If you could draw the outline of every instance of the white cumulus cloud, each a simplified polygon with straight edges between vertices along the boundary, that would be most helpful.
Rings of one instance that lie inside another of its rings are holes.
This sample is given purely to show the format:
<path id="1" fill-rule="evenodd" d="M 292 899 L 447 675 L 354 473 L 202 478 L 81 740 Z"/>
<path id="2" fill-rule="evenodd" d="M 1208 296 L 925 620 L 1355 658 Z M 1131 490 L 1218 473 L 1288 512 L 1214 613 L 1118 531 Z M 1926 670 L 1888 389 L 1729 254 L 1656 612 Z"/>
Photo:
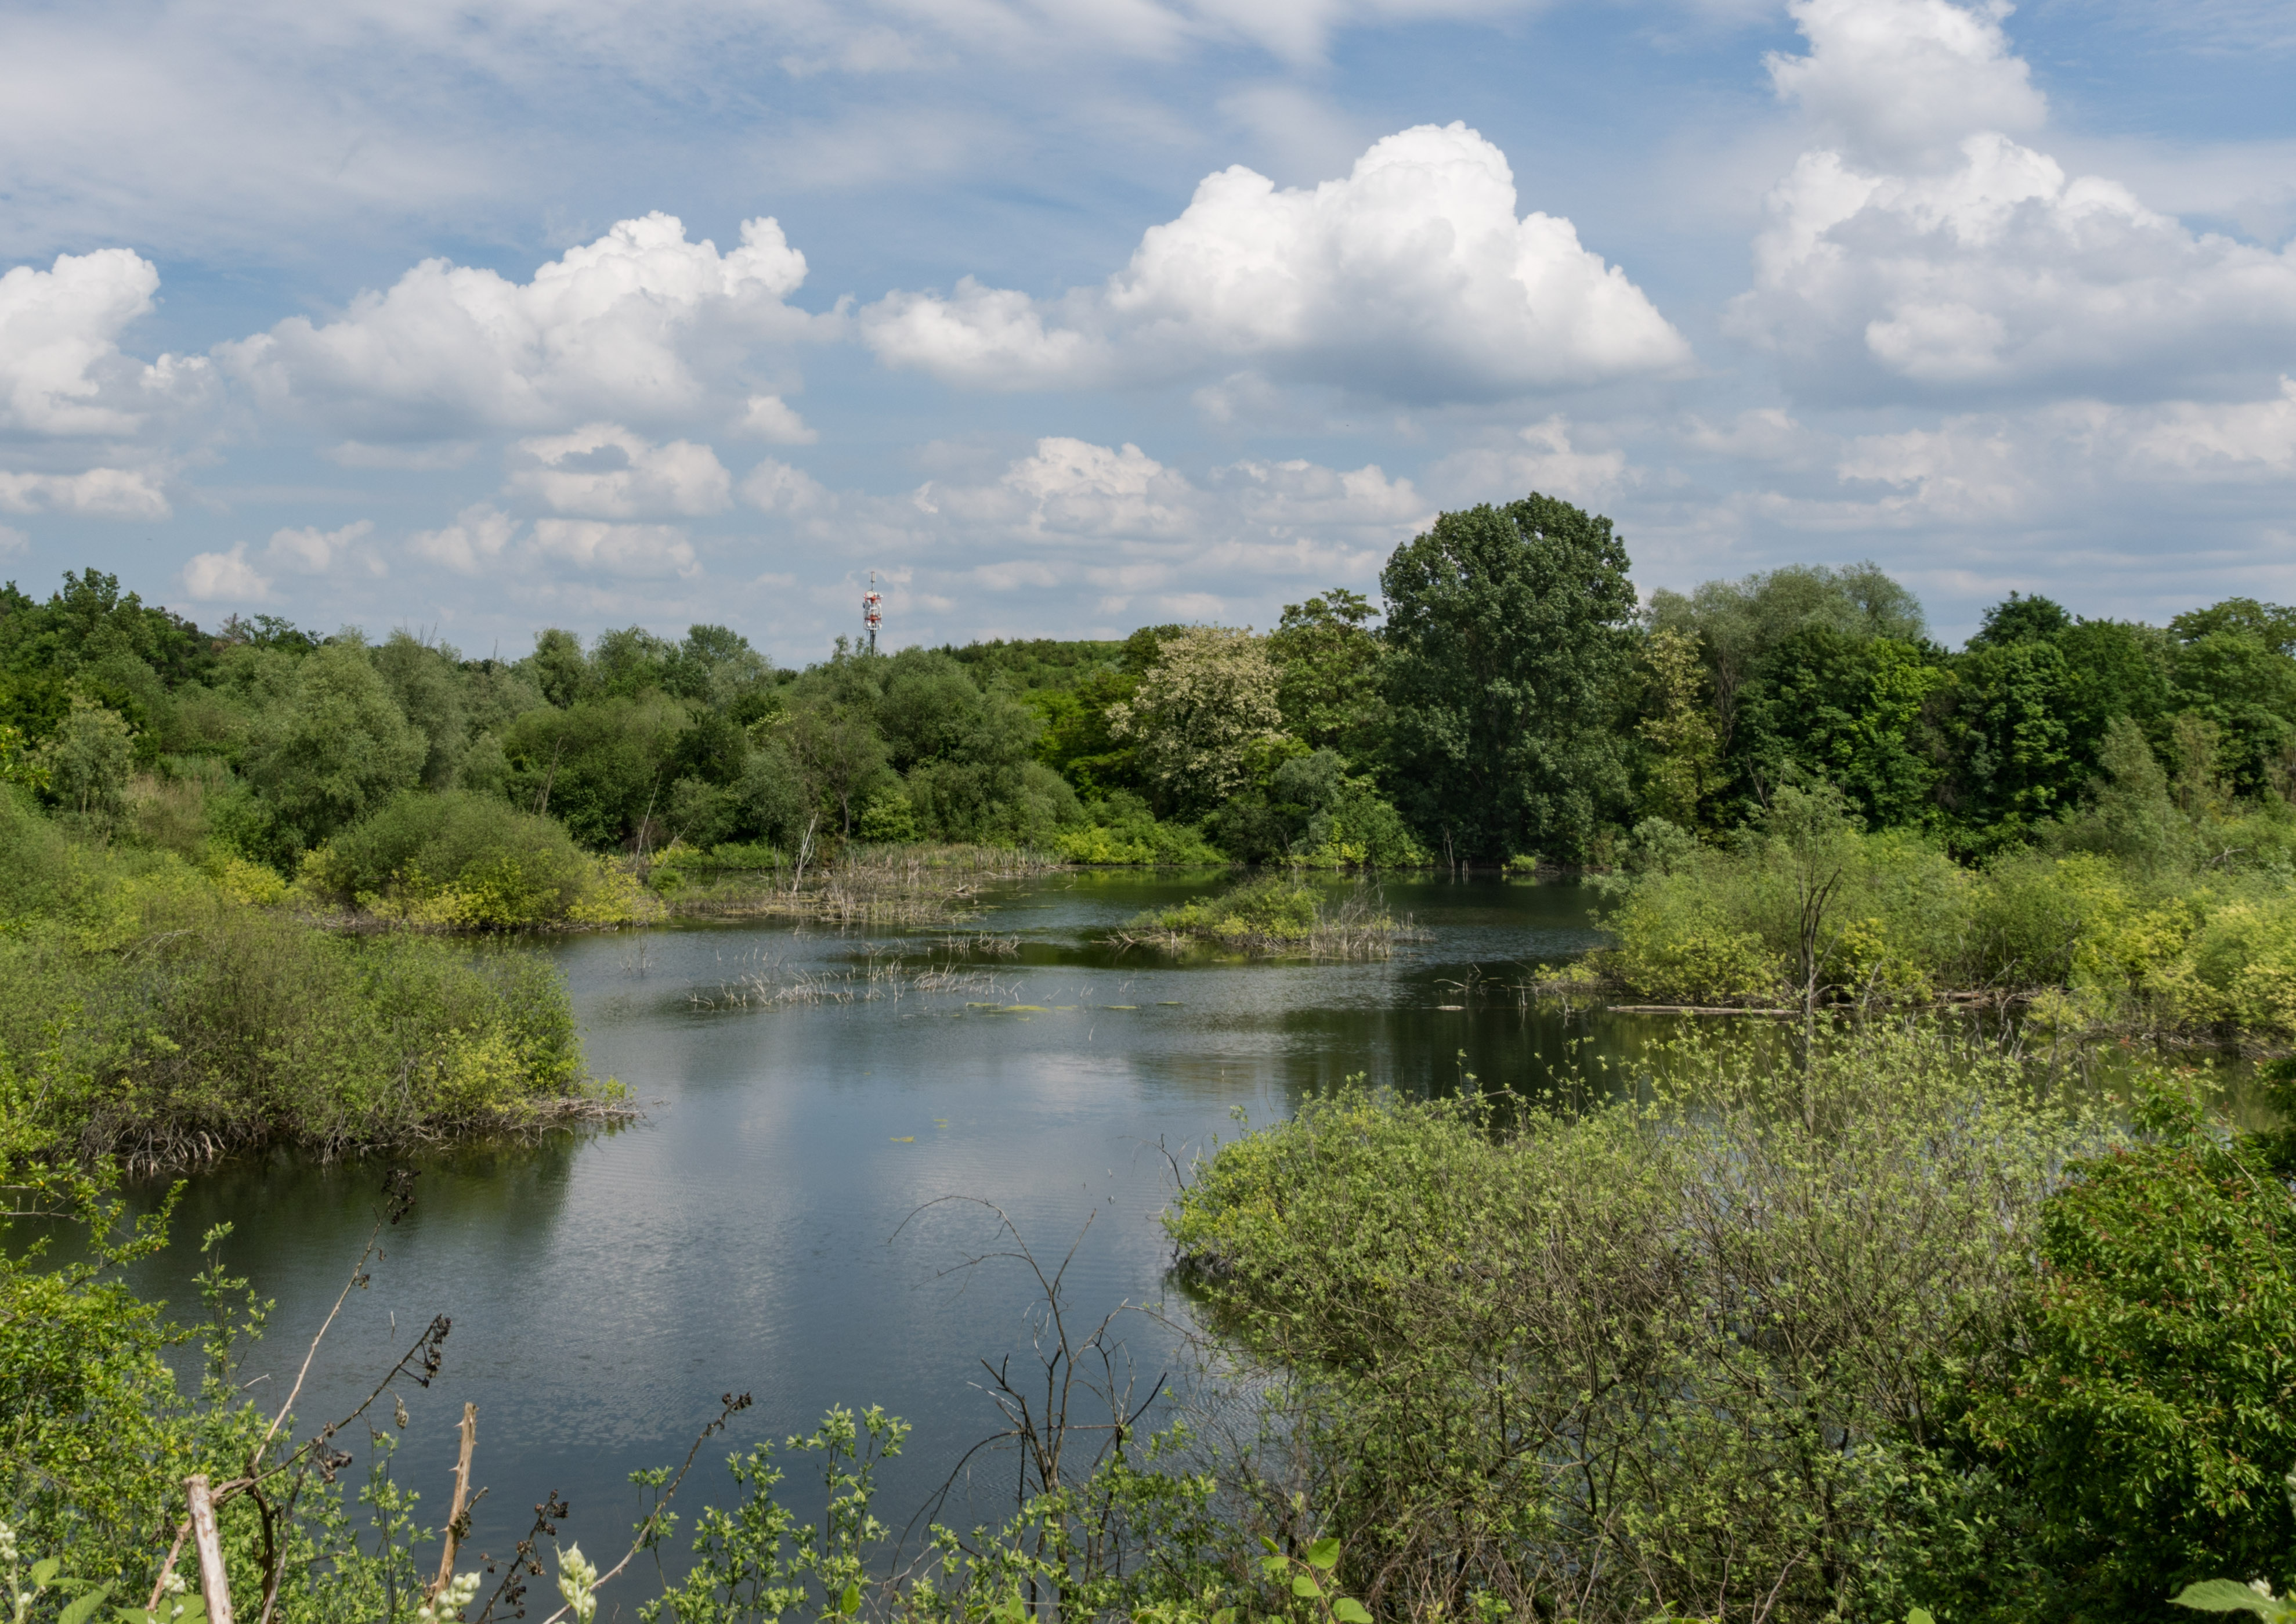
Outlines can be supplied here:
<path id="1" fill-rule="evenodd" d="M 2056 160 L 1997 127 L 2038 125 L 2043 108 L 1998 27 L 2006 8 L 1968 9 L 1938 0 L 1801 0 L 1794 13 L 1812 41 L 1811 55 L 1774 65 L 1782 92 L 1859 112 L 1866 133 L 1848 146 L 1807 152 L 1769 199 L 1770 224 L 1757 241 L 1754 284 L 1728 311 L 1729 329 L 1781 354 L 1798 389 L 1846 400 L 1908 392 L 2038 391 L 2141 398 L 2224 386 L 2266 358 L 2283 361 L 2296 341 L 2296 243 L 2279 251 L 2187 228 L 2107 177 L 2070 176 Z"/>
<path id="2" fill-rule="evenodd" d="M 731 501 L 731 476 L 709 447 L 679 440 L 655 445 L 617 424 L 592 424 L 563 435 L 531 438 L 520 441 L 516 450 L 527 465 L 513 471 L 509 489 L 534 498 L 558 512 L 604 517 L 629 517 L 655 515 L 704 515 L 723 511 Z"/>
<path id="3" fill-rule="evenodd" d="M 248 561 L 246 544 L 241 542 L 226 552 L 205 552 L 194 556 L 182 568 L 180 578 L 184 591 L 197 602 L 262 602 L 269 598 L 271 582 Z"/>
<path id="4" fill-rule="evenodd" d="M 745 482 L 744 496 L 787 525 L 796 545 L 910 574 L 899 629 L 903 639 L 977 633 L 983 627 L 1077 623 L 1063 606 L 1088 600 L 1107 618 L 1093 635 L 1114 635 L 1145 619 L 1270 620 L 1281 602 L 1335 583 L 1368 587 L 1390 550 L 1431 517 L 1431 506 L 1406 479 L 1392 478 L 1374 464 L 1346 471 L 1300 460 L 1235 462 L 1193 479 L 1134 444 L 1106 445 L 1072 436 L 1043 436 L 1024 454 L 958 476 L 937 478 L 898 498 L 824 490 L 808 476 L 771 461 Z M 932 605 L 935 621 L 914 620 Z"/>
<path id="5" fill-rule="evenodd" d="M 964 280 L 951 296 L 897 293 L 861 312 L 863 336 L 882 360 L 969 383 L 1013 388 L 1074 385 L 1249 365 L 1274 377 L 1409 400 L 1485 399 L 1677 369 L 1690 362 L 1690 346 L 1623 272 L 1582 245 L 1570 220 L 1537 211 L 1518 218 L 1515 178 L 1499 149 L 1462 124 L 1416 127 L 1377 142 L 1344 178 L 1294 190 L 1239 165 L 1207 177 L 1179 218 L 1149 228 L 1128 266 L 1103 285 L 1047 301 Z"/>
<path id="6" fill-rule="evenodd" d="M 373 532 L 373 521 L 360 520 L 328 532 L 315 526 L 282 528 L 273 532 L 266 550 L 269 562 L 307 574 L 325 574 L 352 556 L 364 556 L 360 547 Z M 380 560 L 370 560 L 370 564 L 379 565 Z"/>
<path id="7" fill-rule="evenodd" d="M 695 553 L 682 526 L 647 523 L 613 523 L 593 520 L 547 518 L 536 521 L 533 529 L 533 548 L 544 558 L 570 564 L 579 569 L 634 577 L 672 575 L 690 576 L 700 573 Z"/>
<path id="8" fill-rule="evenodd" d="M 1454 504 L 1512 500 L 1533 490 L 1591 507 L 1615 499 L 1632 477 L 1626 451 L 1617 447 L 1590 450 L 1574 443 L 1571 423 L 1557 414 L 1523 428 L 1500 444 L 1464 448 L 1441 459 L 1430 473 L 1430 481 Z"/>
<path id="9" fill-rule="evenodd" d="M 475 574 L 501 556 L 520 528 L 519 521 L 485 502 L 462 509 L 454 523 L 434 530 L 416 532 L 407 540 L 407 550 L 416 557 L 461 574 Z"/>
<path id="10" fill-rule="evenodd" d="M 818 433 L 806 424 L 801 415 L 777 394 L 753 395 L 749 399 L 740 426 L 743 432 L 774 444 L 798 445 L 816 443 Z"/>
<path id="11" fill-rule="evenodd" d="M 51 511 L 94 517 L 122 519 L 158 519 L 168 517 L 172 508 L 155 474 L 147 470 L 98 466 L 73 474 L 0 472 L 0 510 L 20 513 Z"/>
<path id="12" fill-rule="evenodd" d="M 160 281 L 156 266 L 127 249 L 106 249 L 82 255 L 59 255 L 48 269 L 20 265 L 0 276 L 0 427 L 42 436 L 129 437 L 140 433 L 154 408 L 181 402 L 206 387 L 212 372 L 206 359 L 164 355 L 147 364 L 123 353 L 118 342 L 125 327 L 151 310 Z"/>
<path id="13" fill-rule="evenodd" d="M 798 513 L 834 505 L 835 498 L 808 473 L 774 458 L 767 458 L 742 482 L 741 495 L 749 504 L 767 513 Z"/>
<path id="14" fill-rule="evenodd" d="M 599 416 L 663 418 L 698 411 L 720 372 L 752 341 L 810 332 L 816 318 L 783 302 L 803 282 L 807 265 L 772 218 L 745 221 L 741 245 L 722 255 L 711 241 L 690 242 L 679 219 L 659 212 L 619 223 L 602 237 L 539 268 L 528 283 L 436 258 L 413 268 L 386 292 L 361 293 L 340 319 L 321 325 L 293 317 L 264 334 L 217 347 L 218 359 L 275 411 L 314 412 L 362 441 L 444 440 L 478 429 L 552 430 Z"/>
<path id="15" fill-rule="evenodd" d="M 2004 0 L 1964 6 L 1947 0 L 1789 0 L 1789 11 L 1812 48 L 1806 57 L 1772 54 L 1767 63 L 1780 97 L 1798 104 L 1854 157 L 1884 162 L 1905 162 L 1950 153 L 1964 136 L 1976 129 L 2017 132 L 2038 128 L 2046 118 L 2046 98 L 2030 84 L 2029 65 L 2012 52 L 2002 22 L 2014 9 Z"/>

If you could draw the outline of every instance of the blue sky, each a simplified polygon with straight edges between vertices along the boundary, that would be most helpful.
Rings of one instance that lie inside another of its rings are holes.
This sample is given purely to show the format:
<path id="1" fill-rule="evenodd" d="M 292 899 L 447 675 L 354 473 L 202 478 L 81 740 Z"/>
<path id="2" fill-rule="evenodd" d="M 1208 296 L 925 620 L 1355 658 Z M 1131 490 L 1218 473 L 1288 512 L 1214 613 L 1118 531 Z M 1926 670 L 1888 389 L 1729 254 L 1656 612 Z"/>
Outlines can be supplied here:
<path id="1" fill-rule="evenodd" d="M 1335 583 L 1373 590 L 1381 559 L 1440 509 L 1546 490 L 1614 517 L 1646 590 L 1792 562 L 1880 561 L 1917 589 L 1950 639 L 2009 589 L 2050 592 L 2079 612 L 2152 619 L 2234 592 L 2296 598 L 2296 5 L 2038 0 L 2018 10 L 1926 0 L 1689 0 L 1530 4 L 1493 0 L 868 0 L 845 4 L 520 0 L 511 4 L 148 1 L 0 8 L 0 571 L 37 590 L 86 564 L 208 623 L 234 612 L 433 631 L 469 650 L 523 651 L 535 627 L 732 622 L 783 661 L 811 659 L 857 621 L 860 578 L 880 572 L 895 641 L 1118 633 L 1152 620 L 1270 624 L 1283 604 Z"/>

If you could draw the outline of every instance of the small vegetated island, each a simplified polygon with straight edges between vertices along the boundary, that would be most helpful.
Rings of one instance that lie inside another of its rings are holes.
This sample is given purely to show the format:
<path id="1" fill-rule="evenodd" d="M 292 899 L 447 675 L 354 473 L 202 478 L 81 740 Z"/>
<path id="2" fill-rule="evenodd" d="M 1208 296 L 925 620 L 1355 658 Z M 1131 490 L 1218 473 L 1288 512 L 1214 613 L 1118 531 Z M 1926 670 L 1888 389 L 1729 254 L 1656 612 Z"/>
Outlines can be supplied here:
<path id="1" fill-rule="evenodd" d="M 520 1603 L 380 1479 L 355 1495 L 317 1419 L 273 1419 L 236 1384 L 232 1284 L 218 1273 L 206 1385 L 186 1391 L 160 1356 L 181 1335 L 122 1283 L 162 1226 L 123 1226 L 114 1181 L 271 1144 L 327 1156 L 599 1119 L 623 1107 L 586 1068 L 563 986 L 504 934 L 756 912 L 845 922 L 954 922 L 983 878 L 1058 863 L 1258 868 L 1130 927 L 1144 947 L 1366 957 L 1406 928 L 1377 901 L 1378 872 L 1439 865 L 1594 875 L 1612 945 L 1545 979 L 1620 1003 L 1796 1012 L 1801 1021 L 1697 1028 L 1548 1100 L 1416 1103 L 1351 1090 L 1232 1142 L 1195 1168 L 1166 1219 L 1218 1383 L 1253 1393 L 1252 1422 L 1144 1437 L 1120 1414 L 1077 1455 L 1039 1449 L 1016 1521 L 885 1568 L 868 1472 L 900 1423 L 835 1411 L 814 1440 L 833 1513 L 801 1538 L 761 1451 L 734 1460 L 729 1510 L 640 1527 L 665 1568 L 553 1553 L 545 1504 L 513 1574 L 588 1622 L 601 1599 L 652 1621 L 778 1618 L 1503 1620 L 2171 1619 L 2170 1599 L 2268 1612 L 2296 1572 L 2296 1158 L 2286 1125 L 2296 1008 L 2296 611 L 2240 598 L 2136 625 L 2013 594 L 1957 651 L 1932 640 L 1915 598 L 1873 565 L 1790 568 L 1638 600 L 1610 522 L 1538 495 L 1442 517 L 1388 561 L 1379 605 L 1341 588 L 1288 607 L 1273 631 L 1154 625 L 1120 640 L 997 642 L 776 666 L 731 628 L 540 634 L 520 659 L 470 659 L 437 642 L 234 619 L 205 631 L 86 570 L 45 600 L 7 587 L 0 615 L 0 1173 L 15 1219 L 78 1224 L 78 1263 L 46 1256 L 20 1221 L 0 1245 L 0 1559 L 16 1620 L 188 1621 L 222 1587 L 242 1619 L 507 1618 Z M 2113 1100 L 2040 1083 L 2032 1035 L 2241 1047 L 2261 1062 L 2240 1129 L 2216 1118 L 2197 1075 L 2128 1050 Z M 1933 1013 L 1977 1000 L 2018 1012 L 2010 1030 Z M 429 1379 L 435 1340 L 382 1381 Z"/>

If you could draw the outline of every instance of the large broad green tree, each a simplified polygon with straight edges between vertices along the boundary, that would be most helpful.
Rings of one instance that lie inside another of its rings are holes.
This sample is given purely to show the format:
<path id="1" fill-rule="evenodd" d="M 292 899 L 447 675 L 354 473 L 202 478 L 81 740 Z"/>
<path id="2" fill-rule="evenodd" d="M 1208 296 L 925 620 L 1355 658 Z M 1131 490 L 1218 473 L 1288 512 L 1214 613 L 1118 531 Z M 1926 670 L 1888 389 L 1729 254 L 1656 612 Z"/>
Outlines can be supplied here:
<path id="1" fill-rule="evenodd" d="M 1494 861 L 1525 853 L 1564 861 L 1582 857 L 1603 813 L 1621 802 L 1628 787 L 1628 738 L 1619 713 L 1631 653 L 1630 618 L 1636 606 L 1625 549 L 1608 519 L 1537 493 L 1513 503 L 1442 515 L 1431 529 L 1398 549 L 1384 570 L 1395 798 L 1431 846 L 1460 860 Z"/>

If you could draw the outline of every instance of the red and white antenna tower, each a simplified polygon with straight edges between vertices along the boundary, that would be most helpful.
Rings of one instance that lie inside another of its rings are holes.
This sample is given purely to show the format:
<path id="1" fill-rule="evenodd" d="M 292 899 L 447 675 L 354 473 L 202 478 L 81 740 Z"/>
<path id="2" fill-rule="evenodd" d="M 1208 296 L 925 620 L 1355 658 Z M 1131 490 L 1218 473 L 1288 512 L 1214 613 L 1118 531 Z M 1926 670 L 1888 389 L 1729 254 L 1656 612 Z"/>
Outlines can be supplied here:
<path id="1" fill-rule="evenodd" d="M 882 596 L 875 588 L 874 573 L 873 569 L 870 573 L 870 585 L 863 598 L 864 622 L 866 634 L 867 652 L 873 655 L 877 652 L 877 635 L 882 619 Z"/>

